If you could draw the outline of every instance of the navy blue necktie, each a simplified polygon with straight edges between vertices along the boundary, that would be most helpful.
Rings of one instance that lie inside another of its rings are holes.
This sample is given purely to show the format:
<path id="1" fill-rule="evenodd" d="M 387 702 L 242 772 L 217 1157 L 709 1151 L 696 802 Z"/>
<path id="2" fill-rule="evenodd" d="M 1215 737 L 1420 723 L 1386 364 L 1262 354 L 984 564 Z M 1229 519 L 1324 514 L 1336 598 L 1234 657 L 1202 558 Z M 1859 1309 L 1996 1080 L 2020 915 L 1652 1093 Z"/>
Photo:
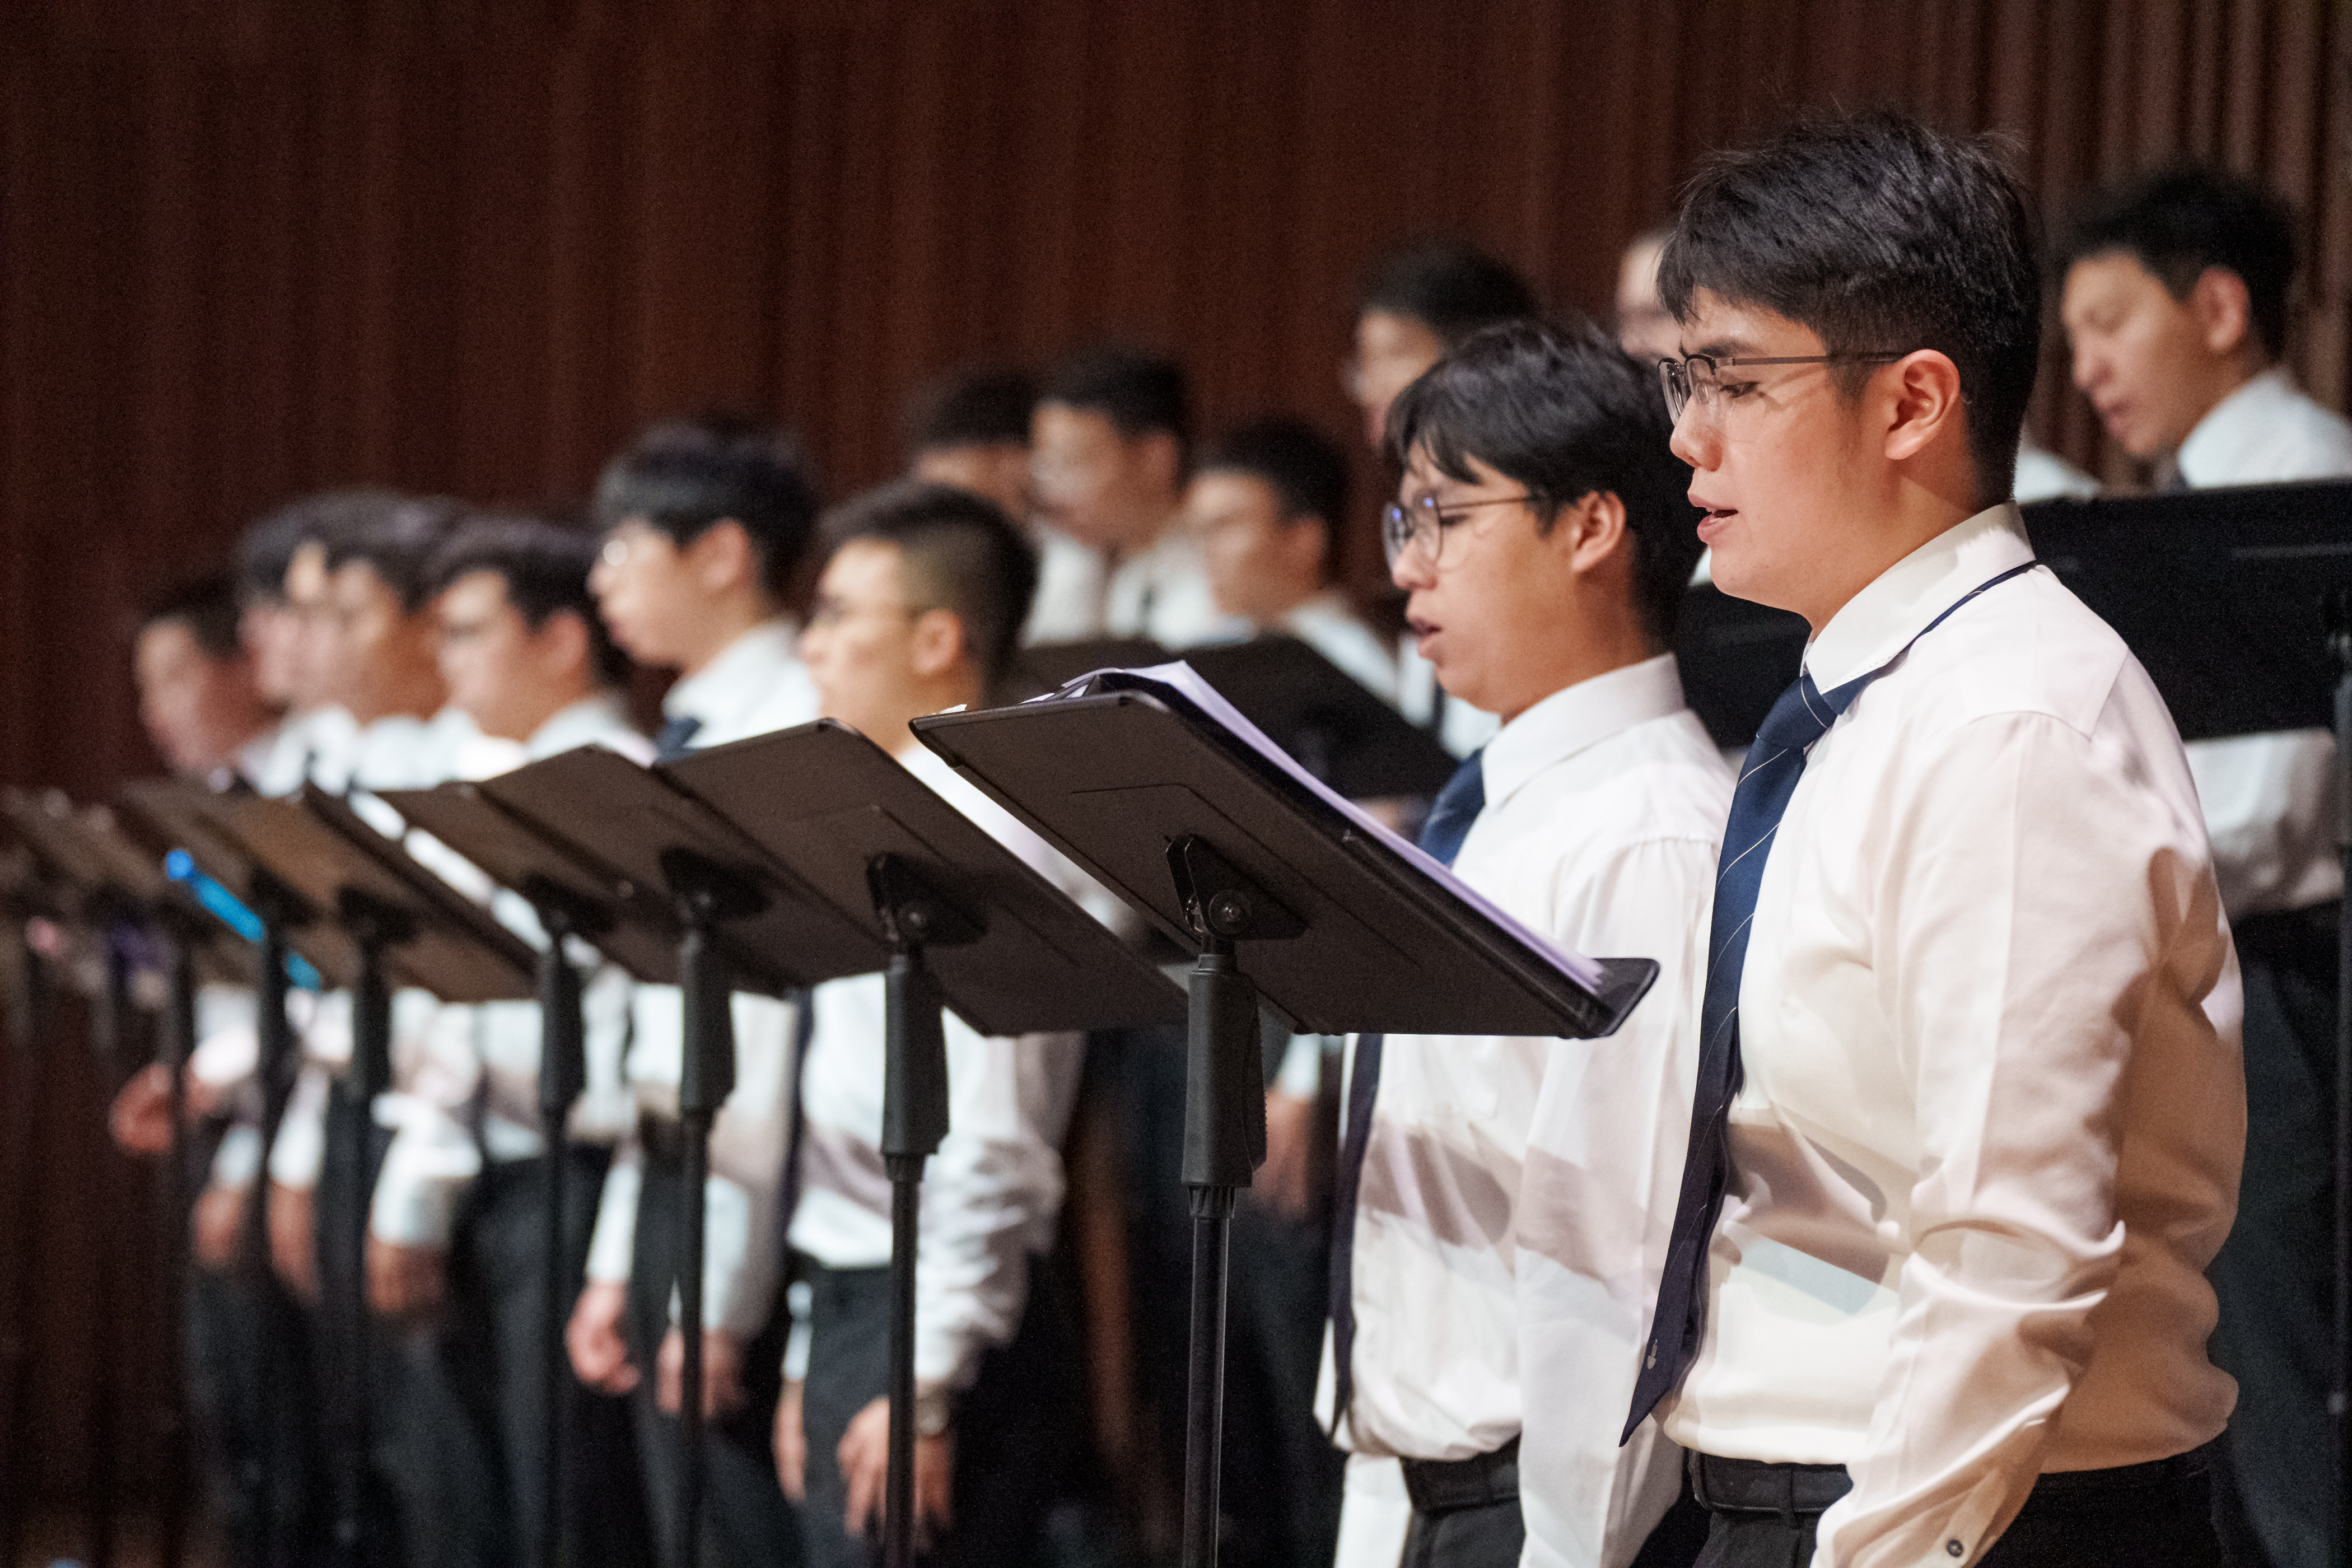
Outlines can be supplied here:
<path id="1" fill-rule="evenodd" d="M 1866 686 L 1963 605 L 1996 584 L 2032 568 L 2032 561 L 1992 578 L 1948 607 L 1885 663 L 1823 694 L 1807 672 L 1780 696 L 1749 750 L 1727 822 L 1714 896 L 1707 973 L 1701 1017 L 1702 1043 L 1687 1154 L 1654 1322 L 1622 1443 L 1678 1381 L 1700 1348 L 1705 1325 L 1709 1252 L 1728 1176 L 1728 1111 L 1743 1080 L 1738 1012 L 1744 963 L 1762 877 L 1773 839 L 1806 764 L 1808 752 Z"/>
<path id="2" fill-rule="evenodd" d="M 676 760 L 688 753 L 694 738 L 702 726 L 702 721 L 695 716 L 668 718 L 658 729 L 654 738 L 656 763 L 664 763 Z"/>
<path id="3" fill-rule="evenodd" d="M 1359 1192 L 1381 1068 L 1384 1036 L 1375 1033 L 1359 1037 L 1350 1077 L 1344 1138 L 1337 1163 L 1329 1291 L 1334 1336 L 1335 1395 L 1332 1432 L 1348 1411 L 1352 1398 L 1352 1352 L 1355 1325 L 1352 1309 L 1352 1245 Z M 1420 847 L 1450 868 L 1485 803 L 1481 750 L 1464 762 L 1435 799 L 1419 837 Z"/>

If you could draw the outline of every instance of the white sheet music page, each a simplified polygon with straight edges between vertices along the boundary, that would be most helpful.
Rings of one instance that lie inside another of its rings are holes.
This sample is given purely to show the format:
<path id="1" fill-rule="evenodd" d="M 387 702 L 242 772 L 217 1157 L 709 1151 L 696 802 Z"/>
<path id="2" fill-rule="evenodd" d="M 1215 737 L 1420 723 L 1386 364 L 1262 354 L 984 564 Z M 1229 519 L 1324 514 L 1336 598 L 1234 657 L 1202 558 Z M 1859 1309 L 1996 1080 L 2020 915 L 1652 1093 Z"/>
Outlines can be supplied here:
<path id="1" fill-rule="evenodd" d="M 1099 676 L 1117 676 L 1161 685 L 1185 699 L 1204 716 L 1277 767 L 1342 816 L 1361 833 L 1392 849 L 1414 868 L 1480 913 L 1529 950 L 1540 955 L 1587 994 L 1598 994 L 1602 984 L 1601 970 L 1589 958 L 1565 950 L 1523 925 L 1454 875 L 1450 868 L 1330 789 L 1266 736 L 1186 662 L 1178 661 L 1148 668 L 1097 670 L 1066 684 L 1060 690 L 1030 700 L 1047 701 L 1076 693 Z"/>

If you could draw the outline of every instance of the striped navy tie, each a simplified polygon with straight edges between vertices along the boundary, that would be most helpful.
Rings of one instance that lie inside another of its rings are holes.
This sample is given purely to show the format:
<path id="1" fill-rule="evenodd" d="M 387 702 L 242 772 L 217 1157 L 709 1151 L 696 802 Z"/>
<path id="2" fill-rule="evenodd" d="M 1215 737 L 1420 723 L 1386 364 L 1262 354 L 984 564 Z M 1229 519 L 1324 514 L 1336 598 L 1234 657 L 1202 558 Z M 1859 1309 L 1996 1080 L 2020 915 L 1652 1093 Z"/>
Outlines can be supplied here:
<path id="1" fill-rule="evenodd" d="M 1777 700 L 1750 749 L 1727 826 L 1714 898 L 1707 973 L 1701 1016 L 1702 1043 L 1686 1160 L 1653 1327 L 1621 1443 L 1676 1384 L 1699 1349 L 1705 1328 L 1709 1252 L 1728 1176 L 1728 1112 L 1743 1079 L 1737 1007 L 1753 917 L 1772 841 L 1805 766 L 1809 749 L 1866 687 L 1928 632 L 1978 595 L 2033 567 L 2030 562 L 1993 577 L 1948 608 L 1885 663 L 1823 694 L 1806 672 Z"/>

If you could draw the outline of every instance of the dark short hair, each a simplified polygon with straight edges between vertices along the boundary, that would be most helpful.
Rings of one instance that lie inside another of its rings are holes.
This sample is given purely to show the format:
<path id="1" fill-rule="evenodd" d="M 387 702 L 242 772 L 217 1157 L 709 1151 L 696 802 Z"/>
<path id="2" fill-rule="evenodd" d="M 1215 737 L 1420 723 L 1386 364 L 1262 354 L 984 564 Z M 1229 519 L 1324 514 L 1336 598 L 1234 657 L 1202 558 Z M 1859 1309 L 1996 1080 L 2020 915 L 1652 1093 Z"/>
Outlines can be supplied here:
<path id="1" fill-rule="evenodd" d="M 2253 328 L 2266 355 L 2275 360 L 2285 353 L 2291 283 L 2296 266 L 2295 221 L 2285 202 L 2252 180 L 2210 164 L 2171 164 L 2094 193 L 2072 214 L 2061 231 L 2054 270 L 2062 279 L 2074 263 L 2106 252 L 2128 252 L 2178 300 L 2185 300 L 2207 268 L 2222 268 L 2237 275 L 2247 287 Z"/>
<path id="2" fill-rule="evenodd" d="M 642 432 L 602 473 L 593 501 L 599 525 L 607 528 L 639 519 L 684 546 L 720 521 L 732 520 L 744 529 L 760 558 L 764 586 L 773 596 L 787 596 L 813 540 L 820 501 L 811 467 L 796 439 L 772 425 L 737 415 L 713 414 L 658 422 Z"/>
<path id="3" fill-rule="evenodd" d="M 1186 375 L 1179 363 L 1168 356 L 1129 345 L 1104 342 L 1076 351 L 1056 365 L 1042 390 L 1040 400 L 1104 416 L 1126 437 L 1162 432 L 1174 436 L 1181 447 L 1190 440 L 1191 411 Z"/>
<path id="4" fill-rule="evenodd" d="M 1388 416 L 1391 444 L 1401 463 L 1423 449 L 1440 471 L 1463 482 L 1476 482 L 1472 457 L 1527 489 L 1542 531 L 1549 531 L 1560 510 L 1596 492 L 1614 493 L 1623 505 L 1632 545 L 1635 606 L 1654 647 L 1671 647 L 1680 605 L 1703 549 L 1696 532 L 1700 513 L 1686 500 L 1692 471 L 1669 450 L 1672 430 L 1653 370 L 1634 361 L 1595 324 L 1581 319 L 1557 328 L 1532 322 L 1505 323 L 1476 332 L 1400 394 Z"/>
<path id="5" fill-rule="evenodd" d="M 378 491 L 337 494 L 327 513 L 329 525 L 322 538 L 328 569 L 335 573 L 352 563 L 365 563 L 412 615 L 423 609 L 432 595 L 428 571 L 433 557 L 458 526 L 465 513 L 459 503 L 446 498 L 413 498 Z"/>
<path id="6" fill-rule="evenodd" d="M 2013 486 L 2014 461 L 2037 372 L 2042 306 L 2032 221 L 2025 194 L 1990 138 L 1950 135 L 1892 110 L 1803 118 L 1753 147 L 1712 155 L 1686 189 L 1683 208 L 1662 260 L 1659 289 L 1665 308 L 1685 324 L 1697 290 L 1769 310 L 1812 330 L 1832 354 L 1937 350 L 1958 369 L 1971 451 L 1984 499 L 2007 498 Z M 1844 395 L 1855 397 L 1875 365 L 1832 366 Z"/>
<path id="7" fill-rule="evenodd" d="M 600 617 L 588 581 L 597 557 L 598 542 L 582 531 L 537 517 L 520 514 L 478 514 L 467 520 L 436 552 L 427 568 L 429 593 L 438 595 L 467 574 L 493 573 L 502 580 L 506 600 L 535 631 L 555 614 L 568 612 L 577 615 L 588 631 L 593 679 L 604 687 L 622 685 L 629 677 L 631 663 L 612 640 Z"/>
<path id="8" fill-rule="evenodd" d="M 1409 318 L 1426 325 L 1450 349 L 1481 328 L 1502 321 L 1535 318 L 1541 312 L 1533 290 L 1509 266 L 1481 249 L 1455 243 L 1426 243 L 1384 256 L 1370 269 L 1360 295 L 1359 314 L 1378 312 Z"/>
<path id="9" fill-rule="evenodd" d="M 921 609 L 946 608 L 960 618 L 972 657 L 985 683 L 992 687 L 1011 664 L 1039 574 L 1036 552 L 1027 537 L 992 501 L 960 488 L 915 480 L 898 480 L 862 493 L 826 515 L 823 532 L 832 552 L 858 540 L 895 545 L 902 553 L 907 591 Z"/>
<path id="10" fill-rule="evenodd" d="M 1326 528 L 1322 575 L 1329 580 L 1346 513 L 1349 474 L 1347 459 L 1336 443 L 1313 426 L 1294 418 L 1276 417 L 1247 423 L 1223 434 L 1205 447 L 1194 466 L 1195 474 L 1217 471 L 1242 473 L 1263 481 L 1275 491 L 1286 520 L 1319 519 Z"/>
<path id="11" fill-rule="evenodd" d="M 910 458 L 927 452 L 968 446 L 1029 446 L 1032 416 L 1039 394 L 1035 378 L 1024 370 L 982 366 L 951 374 L 926 384 L 908 402 L 904 421 L 905 447 Z"/>
<path id="12" fill-rule="evenodd" d="M 167 625 L 183 625 L 204 653 L 214 660 L 241 658 L 244 652 L 239 635 L 240 599 L 237 583 L 228 574 L 213 574 L 175 586 L 147 604 L 137 622 L 139 631 Z"/>
<path id="13" fill-rule="evenodd" d="M 242 533 L 234 552 L 232 565 L 236 591 L 240 605 L 272 605 L 284 602 L 285 578 L 296 553 L 308 536 L 309 519 L 303 501 L 278 508 L 251 523 Z"/>

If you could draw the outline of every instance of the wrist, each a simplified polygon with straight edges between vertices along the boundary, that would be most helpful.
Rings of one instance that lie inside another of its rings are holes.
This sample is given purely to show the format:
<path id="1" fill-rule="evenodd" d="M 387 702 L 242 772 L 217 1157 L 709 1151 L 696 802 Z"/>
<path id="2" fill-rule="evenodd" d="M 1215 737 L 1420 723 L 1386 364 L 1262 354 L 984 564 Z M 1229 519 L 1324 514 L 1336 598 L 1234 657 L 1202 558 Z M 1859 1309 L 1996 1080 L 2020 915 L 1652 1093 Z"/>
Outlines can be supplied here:
<path id="1" fill-rule="evenodd" d="M 951 1424 L 953 1416 L 953 1392 L 944 1382 L 917 1384 L 914 1401 L 914 1425 L 917 1435 L 925 1438 L 944 1436 Z"/>

